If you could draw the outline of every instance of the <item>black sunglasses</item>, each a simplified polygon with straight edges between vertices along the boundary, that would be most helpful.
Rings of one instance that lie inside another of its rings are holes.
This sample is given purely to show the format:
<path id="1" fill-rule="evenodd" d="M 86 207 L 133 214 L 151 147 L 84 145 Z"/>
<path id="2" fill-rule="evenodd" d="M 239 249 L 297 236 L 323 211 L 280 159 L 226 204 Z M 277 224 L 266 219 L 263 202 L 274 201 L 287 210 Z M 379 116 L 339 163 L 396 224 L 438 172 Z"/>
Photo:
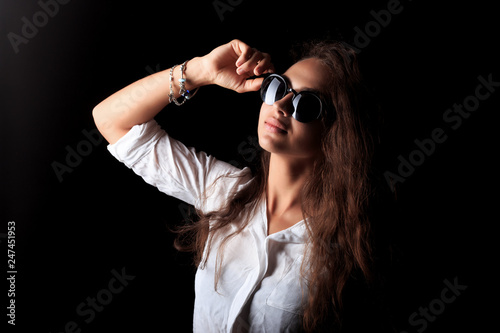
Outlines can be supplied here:
<path id="1" fill-rule="evenodd" d="M 262 83 L 260 90 L 260 95 L 263 102 L 269 105 L 272 105 L 283 98 L 291 92 L 293 93 L 292 103 L 294 110 L 292 117 L 298 121 L 303 123 L 307 123 L 320 118 L 324 111 L 326 105 L 318 95 L 310 91 L 302 91 L 298 93 L 293 89 L 289 88 L 286 77 L 276 74 L 271 74 L 266 77 Z"/>

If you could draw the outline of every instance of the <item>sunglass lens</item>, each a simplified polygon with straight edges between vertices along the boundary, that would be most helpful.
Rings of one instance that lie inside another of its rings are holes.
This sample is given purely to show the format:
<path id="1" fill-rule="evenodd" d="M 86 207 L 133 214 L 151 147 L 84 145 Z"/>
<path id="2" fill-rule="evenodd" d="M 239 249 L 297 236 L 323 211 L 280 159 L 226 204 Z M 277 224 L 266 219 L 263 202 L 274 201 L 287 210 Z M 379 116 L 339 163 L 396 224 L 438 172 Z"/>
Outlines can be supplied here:
<path id="1" fill-rule="evenodd" d="M 264 102 L 269 105 L 273 105 L 274 102 L 281 99 L 285 94 L 286 86 L 284 81 L 280 78 L 276 76 L 270 76 L 264 80 L 261 89 L 261 97 Z"/>
<path id="2" fill-rule="evenodd" d="M 314 120 L 318 118 L 320 114 L 321 110 L 321 103 L 319 99 L 315 96 L 310 94 L 301 94 L 303 93 L 297 95 L 293 101 L 295 111 L 293 117 L 300 122 L 306 123 Z"/>

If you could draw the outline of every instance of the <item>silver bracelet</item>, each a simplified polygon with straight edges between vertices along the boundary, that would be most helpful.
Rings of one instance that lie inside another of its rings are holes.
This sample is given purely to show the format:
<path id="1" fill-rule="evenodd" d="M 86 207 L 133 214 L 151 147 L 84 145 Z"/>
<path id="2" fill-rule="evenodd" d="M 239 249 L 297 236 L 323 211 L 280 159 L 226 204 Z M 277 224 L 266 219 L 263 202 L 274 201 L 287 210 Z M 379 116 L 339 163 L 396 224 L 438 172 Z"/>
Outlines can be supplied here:
<path id="1" fill-rule="evenodd" d="M 174 95 L 173 88 L 173 83 L 172 85 L 173 79 L 173 74 L 174 70 L 177 65 L 175 65 L 171 68 L 170 73 L 169 80 L 170 84 L 169 103 L 173 102 L 172 101 L 178 106 L 182 105 L 185 101 L 184 99 L 180 104 L 177 100 Z"/>
<path id="2" fill-rule="evenodd" d="M 186 93 L 185 84 L 186 80 L 184 77 L 184 72 L 187 61 L 187 59 L 181 66 L 180 64 L 180 68 L 181 78 L 177 81 L 179 81 L 180 91 L 179 89 L 179 93 L 182 97 Z"/>
<path id="3" fill-rule="evenodd" d="M 181 65 L 180 66 L 181 77 L 179 80 L 178 79 L 180 88 L 179 93 L 184 98 L 181 103 L 174 97 L 173 86 L 172 84 L 173 80 L 173 74 L 174 70 L 177 65 L 175 65 L 171 68 L 170 73 L 170 86 L 169 101 L 171 104 L 172 100 L 177 106 L 184 104 L 187 100 L 191 98 L 197 93 L 198 89 L 197 87 L 193 92 L 185 89 L 185 84 L 186 80 L 184 77 L 184 73 L 187 61 L 187 60 Z"/>

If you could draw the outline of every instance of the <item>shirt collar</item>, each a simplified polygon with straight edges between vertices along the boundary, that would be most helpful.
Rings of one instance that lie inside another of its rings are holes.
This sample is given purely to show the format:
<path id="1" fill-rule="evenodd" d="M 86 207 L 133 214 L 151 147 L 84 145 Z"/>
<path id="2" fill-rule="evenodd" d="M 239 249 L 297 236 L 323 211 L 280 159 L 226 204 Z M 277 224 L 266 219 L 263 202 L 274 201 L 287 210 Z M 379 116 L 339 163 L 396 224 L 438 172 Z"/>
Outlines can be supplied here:
<path id="1" fill-rule="evenodd" d="M 268 239 L 280 242 L 291 243 L 304 244 L 306 241 L 307 232 L 306 228 L 306 224 L 304 220 L 298 222 L 292 226 L 288 228 L 272 234 L 267 236 L 268 229 L 267 210 L 267 204 L 265 200 L 263 200 L 261 206 L 261 216 L 260 220 L 263 224 L 263 230 Z"/>

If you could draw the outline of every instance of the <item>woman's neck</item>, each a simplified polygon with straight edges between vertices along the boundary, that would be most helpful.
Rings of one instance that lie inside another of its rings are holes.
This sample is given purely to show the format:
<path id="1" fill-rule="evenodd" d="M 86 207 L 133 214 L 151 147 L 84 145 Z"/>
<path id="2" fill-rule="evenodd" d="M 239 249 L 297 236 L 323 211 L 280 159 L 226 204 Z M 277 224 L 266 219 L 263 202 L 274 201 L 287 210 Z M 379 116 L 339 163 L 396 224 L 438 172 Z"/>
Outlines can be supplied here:
<path id="1" fill-rule="evenodd" d="M 302 187 L 312 171 L 313 163 L 310 159 L 298 159 L 276 154 L 271 154 L 269 165 L 269 174 L 266 192 L 267 196 L 268 214 L 279 216 L 294 208 L 300 207 L 301 203 L 300 199 Z"/>

